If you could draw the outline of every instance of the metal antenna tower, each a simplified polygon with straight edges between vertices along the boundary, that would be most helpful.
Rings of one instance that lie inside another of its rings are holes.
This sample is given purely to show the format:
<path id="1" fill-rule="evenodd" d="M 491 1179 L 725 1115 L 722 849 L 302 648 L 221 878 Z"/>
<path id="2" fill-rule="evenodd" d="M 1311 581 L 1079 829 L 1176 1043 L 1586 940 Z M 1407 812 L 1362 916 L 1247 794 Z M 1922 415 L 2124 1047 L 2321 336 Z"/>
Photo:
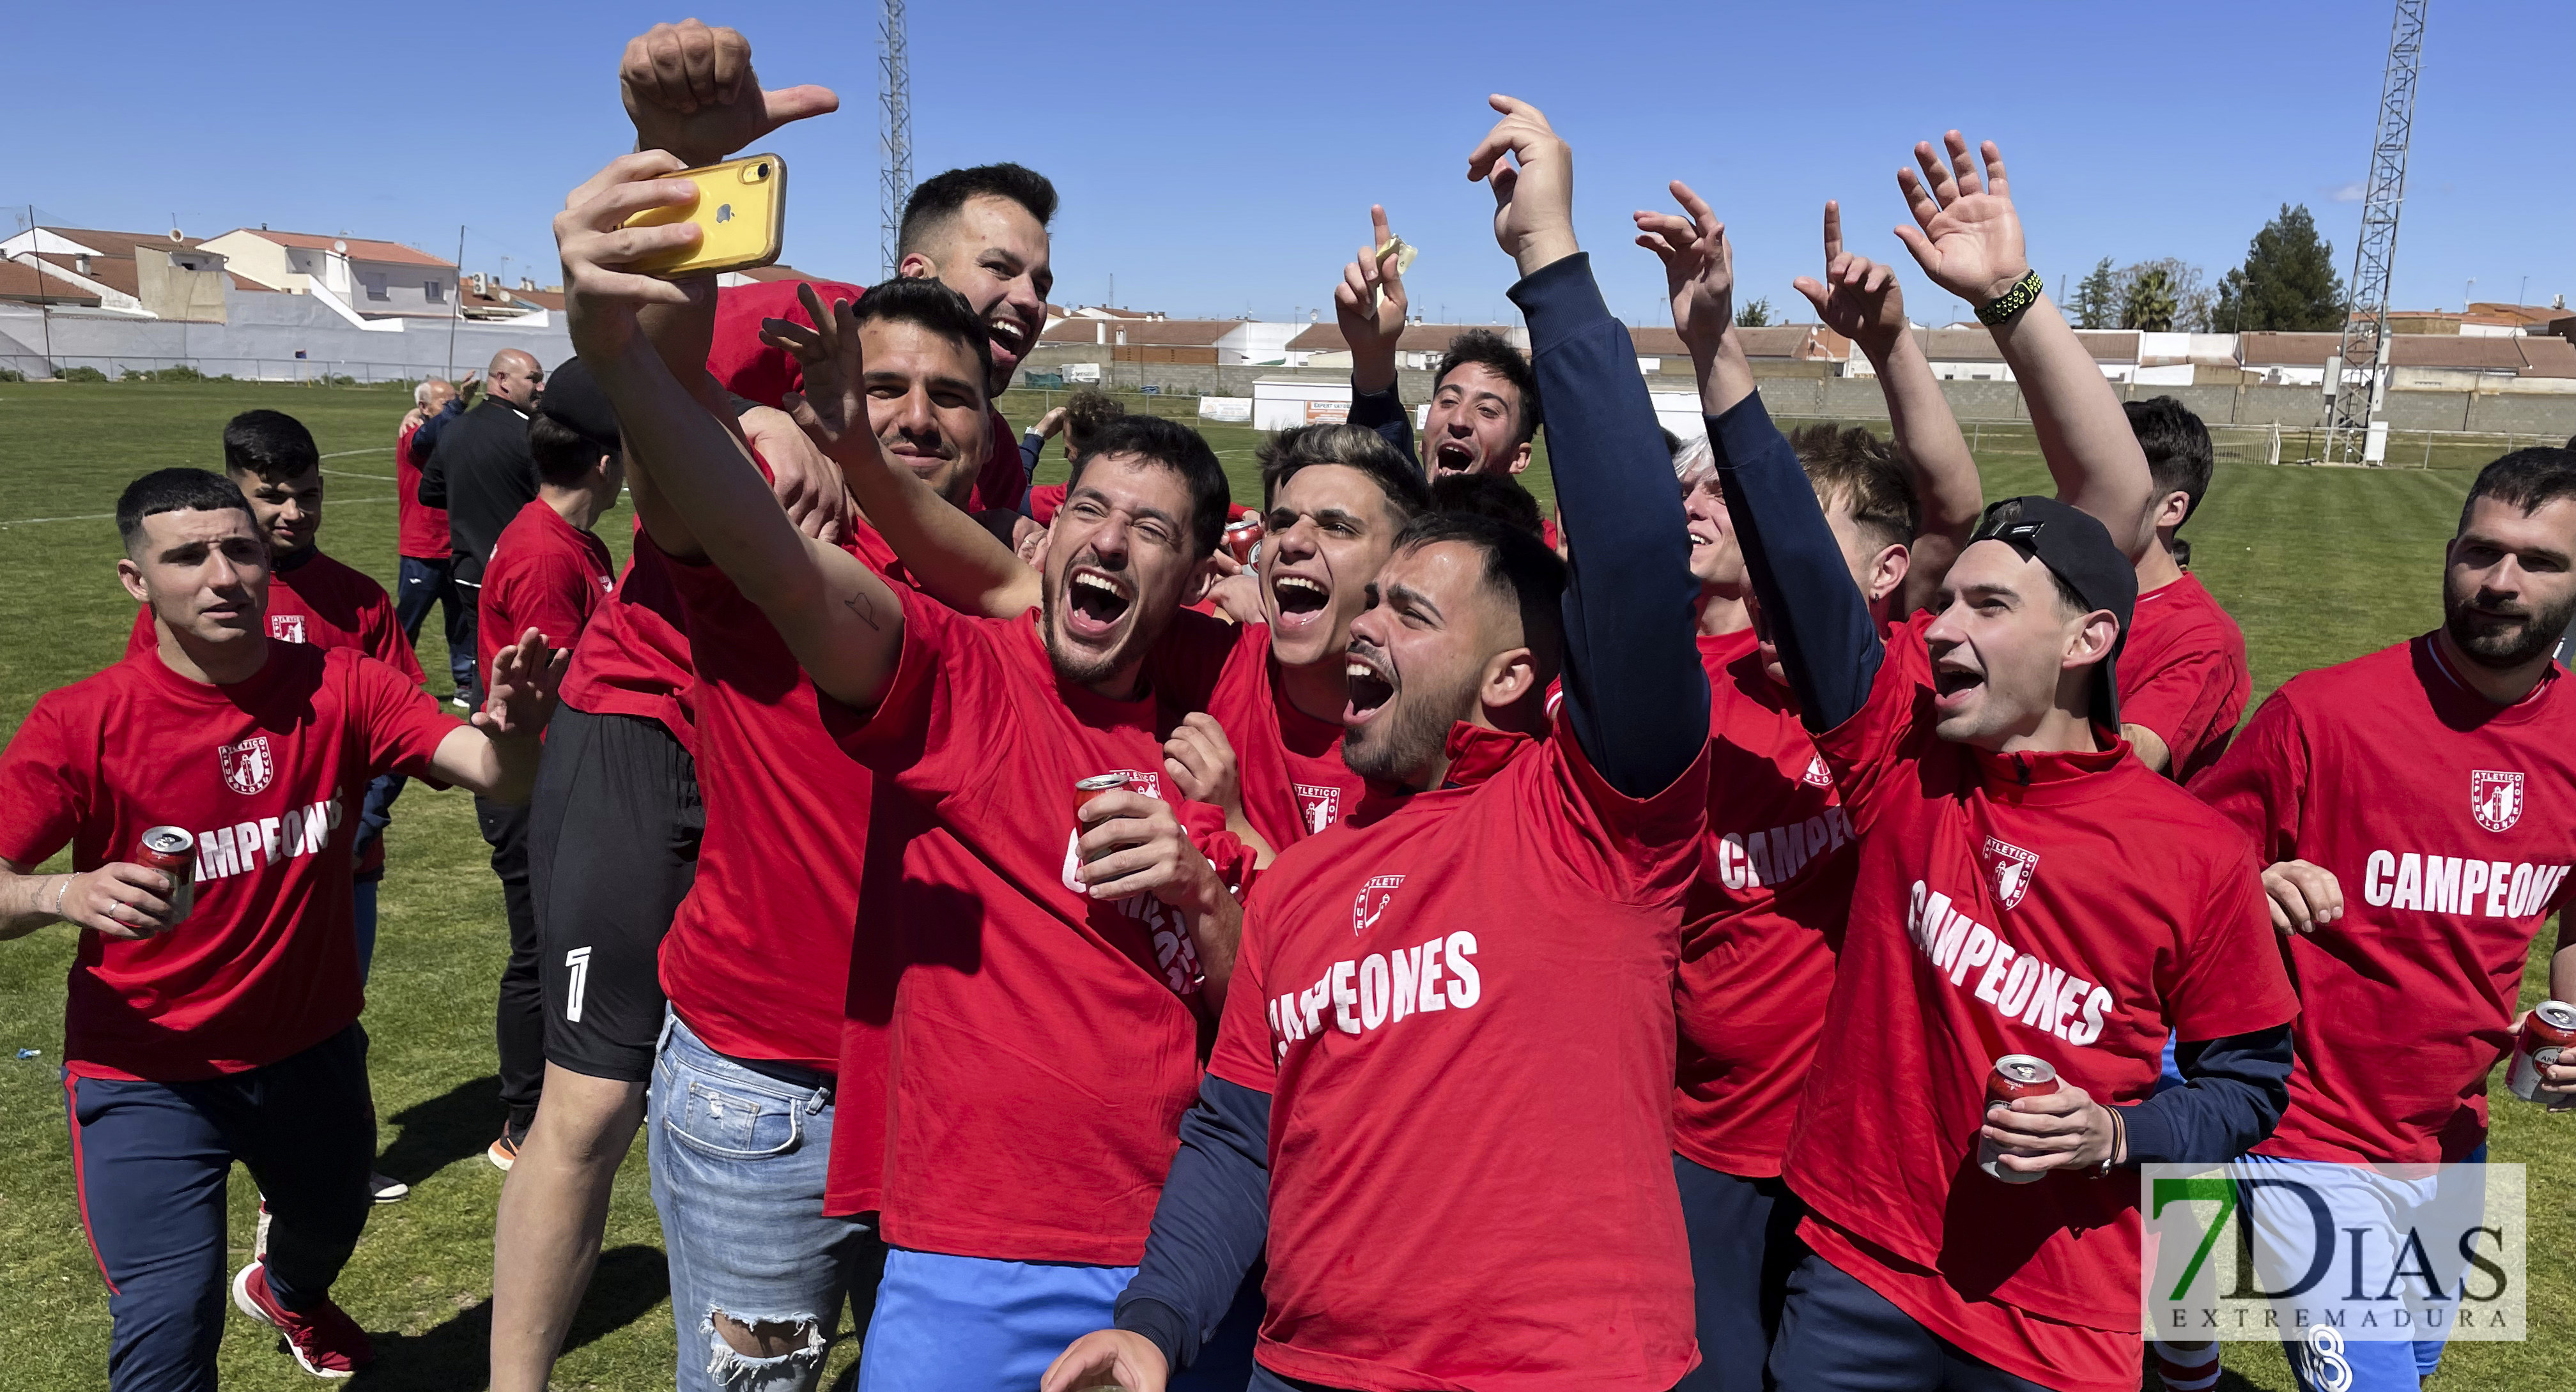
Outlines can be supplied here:
<path id="1" fill-rule="evenodd" d="M 904 0 L 885 0 L 881 28 L 881 133 L 882 155 L 881 195 L 882 207 L 881 248 L 884 278 L 892 279 L 901 260 L 899 245 L 901 219 L 912 188 L 908 64 Z"/>
<path id="2" fill-rule="evenodd" d="M 2359 231 L 2342 340 L 2326 384 L 2330 395 L 2324 463 L 2380 465 L 2385 454 L 2386 426 L 2379 418 L 2386 388 L 2389 291 L 2395 243 L 2404 192 L 2427 0 L 2397 0 Z"/>

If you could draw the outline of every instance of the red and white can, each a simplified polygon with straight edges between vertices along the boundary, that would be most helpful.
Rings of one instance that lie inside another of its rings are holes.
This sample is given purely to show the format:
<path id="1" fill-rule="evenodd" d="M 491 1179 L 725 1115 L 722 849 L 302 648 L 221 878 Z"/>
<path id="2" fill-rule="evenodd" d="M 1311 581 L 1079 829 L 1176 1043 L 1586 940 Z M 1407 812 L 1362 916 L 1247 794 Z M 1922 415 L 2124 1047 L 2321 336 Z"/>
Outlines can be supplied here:
<path id="1" fill-rule="evenodd" d="M 2013 1054 L 1997 1058 L 1986 1089 L 1987 1106 L 2056 1093 L 2061 1085 L 2053 1065 L 2035 1056 Z M 2046 1172 L 2020 1172 L 2001 1166 L 2002 1149 L 1980 1135 L 1978 1167 L 1994 1178 L 2007 1183 L 2030 1183 L 2045 1178 Z"/>
<path id="2" fill-rule="evenodd" d="M 2508 1091 L 2523 1101 L 2542 1101 L 2539 1068 L 2562 1062 L 2562 1053 L 2576 1046 L 2576 1004 L 2549 999 L 2531 1009 L 2516 1037 L 2516 1044 L 2508 1075 Z"/>
<path id="3" fill-rule="evenodd" d="M 184 828 L 164 825 L 150 828 L 140 836 L 135 859 L 136 863 L 161 871 L 170 877 L 173 887 L 166 897 L 170 905 L 169 922 L 173 927 L 190 915 L 193 905 L 193 872 L 195 861 L 195 837 Z"/>
<path id="4" fill-rule="evenodd" d="M 1095 799 L 1109 793 L 1129 789 L 1130 777 L 1124 773 L 1108 773 L 1086 777 L 1076 781 L 1074 805 L 1075 815 L 1075 835 L 1077 839 L 1090 829 L 1080 816 L 1081 809 Z"/>
<path id="5" fill-rule="evenodd" d="M 1227 524 L 1223 532 L 1223 543 L 1228 551 L 1239 564 L 1249 565 L 1257 552 L 1259 542 L 1264 534 L 1263 524 L 1258 517 L 1246 517 Z"/>

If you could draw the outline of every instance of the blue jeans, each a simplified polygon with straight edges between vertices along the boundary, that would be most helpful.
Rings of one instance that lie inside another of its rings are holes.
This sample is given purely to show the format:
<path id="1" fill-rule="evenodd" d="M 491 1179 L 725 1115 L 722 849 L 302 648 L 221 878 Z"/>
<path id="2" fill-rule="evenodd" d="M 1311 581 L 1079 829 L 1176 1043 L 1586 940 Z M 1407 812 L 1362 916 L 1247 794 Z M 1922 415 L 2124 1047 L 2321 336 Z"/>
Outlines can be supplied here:
<path id="1" fill-rule="evenodd" d="M 2414 1392 L 2440 1363 L 2451 1317 L 2458 1313 L 2462 1265 L 2444 1243 L 2428 1242 L 2423 1253 L 2446 1287 L 2441 1297 L 2430 1296 L 2423 1280 L 2395 1274 L 2393 1243 L 2364 1242 L 2358 1263 L 2339 1242 L 2315 1291 L 2306 1301 L 2319 1323 L 2304 1337 L 2284 1337 L 2284 1352 L 2302 1392 Z M 2471 1170 L 2452 1169 L 2443 1181 L 2393 1179 L 2361 1165 L 2248 1155 L 2239 1158 L 2242 1221 L 2250 1224 L 2256 1251 L 2256 1272 L 2265 1289 L 2286 1289 L 2308 1272 L 2315 1254 L 2318 1223 L 2303 1188 L 2324 1199 L 2328 1226 L 2387 1223 L 2400 1232 L 2416 1226 L 2408 1211 L 2435 1201 L 2476 1204 L 2483 1192 L 2483 1177 Z M 2325 1325 L 2339 1318 L 2348 1330 L 2362 1328 L 2365 1318 L 2385 1329 L 2390 1317 L 2402 1311 L 2413 1328 L 2433 1334 L 2423 1339 L 2349 1337 Z M 2394 1302 L 2342 1300 L 2352 1286 L 2395 1294 Z M 2484 1163 L 2484 1145 L 2470 1155 L 2469 1164 Z"/>
<path id="2" fill-rule="evenodd" d="M 475 684 L 476 616 L 470 597 L 453 584 L 452 559 L 427 559 L 402 555 L 399 560 L 396 606 L 398 620 L 408 641 L 416 646 L 420 630 L 433 604 L 443 607 L 443 627 L 448 647 L 450 672 L 457 692 L 469 692 Z"/>
<path id="3" fill-rule="evenodd" d="M 674 1013 L 666 1017 L 649 1092 L 651 1186 L 663 1231 L 679 1350 L 676 1384 L 684 1392 L 813 1388 L 846 1299 L 873 1303 L 864 1283 L 878 1245 L 872 1222 L 823 1215 L 833 1113 L 833 1080 L 774 1065 L 761 1072 L 710 1049 Z M 738 1353 L 715 1328 L 717 1316 L 789 1339 L 789 1350 L 772 1358 Z"/>
<path id="4" fill-rule="evenodd" d="M 1114 1307 L 1137 1268 L 1012 1261 L 891 1248 L 862 1356 L 858 1392 L 989 1392 L 1036 1387 L 1047 1366 L 1076 1338 L 1114 1324 Z M 1252 1375 L 1251 1351 L 1262 1309 L 1259 1291 L 1248 1285 L 1191 1367 L 1170 1378 L 1171 1392 L 1242 1392 Z"/>

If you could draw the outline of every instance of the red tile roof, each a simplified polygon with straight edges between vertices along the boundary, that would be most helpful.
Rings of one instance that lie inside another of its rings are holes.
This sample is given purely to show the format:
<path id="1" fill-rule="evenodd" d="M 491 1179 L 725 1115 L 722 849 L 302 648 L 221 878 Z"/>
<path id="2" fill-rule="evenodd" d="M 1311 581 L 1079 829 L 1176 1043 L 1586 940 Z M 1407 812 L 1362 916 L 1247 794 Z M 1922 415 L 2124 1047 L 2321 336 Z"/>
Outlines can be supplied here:
<path id="1" fill-rule="evenodd" d="M 139 295 L 136 263 L 133 257 L 102 254 L 86 258 L 89 269 L 84 273 L 78 263 L 83 259 L 75 254 L 47 252 L 38 254 L 55 268 L 127 295 Z"/>
<path id="2" fill-rule="evenodd" d="M 95 292 L 49 273 L 41 274 L 36 267 L 14 260 L 0 259 L 0 298 L 32 302 L 40 300 L 58 303 L 74 303 L 95 306 L 102 302 Z"/>
<path id="3" fill-rule="evenodd" d="M 236 229 L 288 247 L 329 251 L 345 245 L 345 255 L 354 261 L 431 266 L 453 269 L 453 263 L 407 246 L 387 241 L 277 231 L 266 229 Z"/>
<path id="4" fill-rule="evenodd" d="M 131 258 L 138 246 L 167 251 L 199 245 L 202 239 L 185 237 L 174 240 L 164 234 L 143 234 L 90 229 L 43 226 L 39 230 L 86 247 L 103 256 Z"/>

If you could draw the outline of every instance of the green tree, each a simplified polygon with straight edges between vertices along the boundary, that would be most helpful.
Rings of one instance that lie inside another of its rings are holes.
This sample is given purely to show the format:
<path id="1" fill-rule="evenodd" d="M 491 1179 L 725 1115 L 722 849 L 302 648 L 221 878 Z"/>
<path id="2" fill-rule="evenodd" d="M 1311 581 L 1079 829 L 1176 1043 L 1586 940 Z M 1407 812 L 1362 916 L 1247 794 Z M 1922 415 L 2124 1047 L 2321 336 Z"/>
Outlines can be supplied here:
<path id="1" fill-rule="evenodd" d="M 2090 329 L 2107 329 L 2116 326 L 2121 308 L 2115 289 L 2115 275 L 2111 259 L 2104 256 L 2079 285 L 2072 308 L 2079 327 Z"/>
<path id="2" fill-rule="evenodd" d="M 2119 327 L 2150 332 L 2172 331 L 2179 306 L 2178 296 L 2170 273 L 2162 265 L 2148 265 L 2140 269 L 2130 281 L 2124 300 Z"/>
<path id="3" fill-rule="evenodd" d="M 2216 331 L 2333 331 L 2343 326 L 2346 292 L 2334 268 L 2332 245 L 2318 237 L 2312 215 L 2304 205 L 2287 205 L 2252 238 L 2244 264 L 2228 272 L 2218 287 L 2210 325 Z"/>
<path id="4" fill-rule="evenodd" d="M 1736 315 L 1736 326 L 1749 328 L 1770 326 L 1772 322 L 1772 309 L 1766 297 L 1755 299 L 1741 306 Z"/>

